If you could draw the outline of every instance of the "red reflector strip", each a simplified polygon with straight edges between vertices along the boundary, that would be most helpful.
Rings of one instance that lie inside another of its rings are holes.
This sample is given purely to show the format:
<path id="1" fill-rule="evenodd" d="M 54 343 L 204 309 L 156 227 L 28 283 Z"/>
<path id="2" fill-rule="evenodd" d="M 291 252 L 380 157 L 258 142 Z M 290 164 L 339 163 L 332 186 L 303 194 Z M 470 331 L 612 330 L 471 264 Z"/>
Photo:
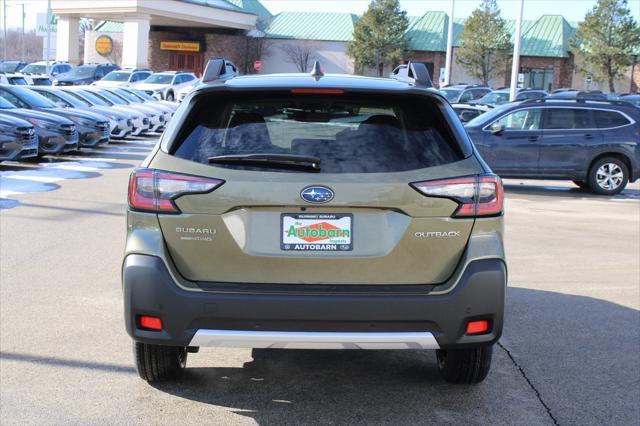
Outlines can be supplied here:
<path id="1" fill-rule="evenodd" d="M 487 333 L 489 329 L 489 321 L 487 320 L 479 320 L 477 321 L 472 321 L 467 324 L 466 333 L 467 335 L 474 334 L 478 334 Z"/>
<path id="2" fill-rule="evenodd" d="M 297 88 L 291 90 L 291 94 L 325 94 L 340 95 L 344 94 L 344 89 L 327 89 L 305 88 Z"/>
<path id="3" fill-rule="evenodd" d="M 151 316 L 139 316 L 139 324 L 141 328 L 147 329 L 155 331 L 162 331 L 162 321 L 160 318 Z"/>

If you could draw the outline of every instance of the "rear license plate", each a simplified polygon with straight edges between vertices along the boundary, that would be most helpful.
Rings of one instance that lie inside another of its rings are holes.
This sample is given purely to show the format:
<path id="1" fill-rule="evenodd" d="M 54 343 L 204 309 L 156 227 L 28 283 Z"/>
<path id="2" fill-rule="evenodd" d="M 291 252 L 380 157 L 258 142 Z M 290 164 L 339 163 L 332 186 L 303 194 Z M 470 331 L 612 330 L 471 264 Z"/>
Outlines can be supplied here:
<path id="1" fill-rule="evenodd" d="M 352 232 L 353 214 L 296 214 L 282 213 L 281 218 L 281 249 L 291 251 L 349 251 L 353 249 L 353 236 Z"/>

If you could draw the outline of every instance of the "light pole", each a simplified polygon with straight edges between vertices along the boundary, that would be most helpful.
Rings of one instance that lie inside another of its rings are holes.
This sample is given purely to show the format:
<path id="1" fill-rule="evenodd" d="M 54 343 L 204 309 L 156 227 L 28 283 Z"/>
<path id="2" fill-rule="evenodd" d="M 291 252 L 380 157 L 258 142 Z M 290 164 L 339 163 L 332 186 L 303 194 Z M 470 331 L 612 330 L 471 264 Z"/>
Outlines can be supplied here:
<path id="1" fill-rule="evenodd" d="M 639 54 L 635 54 L 633 55 L 632 56 L 632 61 L 631 76 L 630 89 L 630 93 L 634 93 L 634 85 L 637 92 L 638 86 L 635 82 L 634 78 L 635 74 L 635 68 Z"/>
<path id="2" fill-rule="evenodd" d="M 453 41 L 453 27 L 455 0 L 451 0 L 451 6 L 448 26 L 447 45 L 445 65 L 445 74 L 443 84 L 444 87 L 450 84 L 452 72 Z"/>
<path id="3" fill-rule="evenodd" d="M 46 46 L 46 73 L 48 76 L 50 69 L 50 47 L 51 42 L 50 38 L 51 34 L 51 22 L 52 18 L 51 7 L 51 0 L 48 0 L 47 5 L 47 28 L 46 35 L 47 33 Z"/>
<path id="4" fill-rule="evenodd" d="M 22 61 L 25 61 L 25 4 L 23 3 L 21 4 L 22 20 L 22 35 L 21 39 L 22 55 Z"/>
<path id="5" fill-rule="evenodd" d="M 6 60 L 7 58 L 7 22 L 6 17 L 7 7 L 7 3 L 6 5 L 7 0 L 3 0 L 3 30 L 4 34 L 3 43 L 3 59 Z"/>
<path id="6" fill-rule="evenodd" d="M 520 54 L 521 34 L 523 12 L 524 4 L 524 0 L 520 0 L 520 7 L 519 12 L 516 23 L 516 30 L 515 34 L 513 55 L 512 64 L 511 78 L 510 89 L 510 101 L 515 101 L 517 94 L 517 88 L 519 69 Z"/>

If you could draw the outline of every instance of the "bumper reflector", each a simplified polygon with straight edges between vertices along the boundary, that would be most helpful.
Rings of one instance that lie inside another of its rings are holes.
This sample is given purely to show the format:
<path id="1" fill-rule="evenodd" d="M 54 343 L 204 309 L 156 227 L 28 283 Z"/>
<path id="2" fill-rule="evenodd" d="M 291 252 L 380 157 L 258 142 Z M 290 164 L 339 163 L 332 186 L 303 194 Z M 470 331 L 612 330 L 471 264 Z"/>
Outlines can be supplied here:
<path id="1" fill-rule="evenodd" d="M 467 335 L 488 333 L 489 329 L 489 320 L 479 320 L 477 321 L 472 321 L 467 324 L 466 333 Z"/>
<path id="2" fill-rule="evenodd" d="M 141 328 L 156 331 L 162 331 L 162 321 L 160 318 L 151 316 L 139 316 L 139 324 Z"/>

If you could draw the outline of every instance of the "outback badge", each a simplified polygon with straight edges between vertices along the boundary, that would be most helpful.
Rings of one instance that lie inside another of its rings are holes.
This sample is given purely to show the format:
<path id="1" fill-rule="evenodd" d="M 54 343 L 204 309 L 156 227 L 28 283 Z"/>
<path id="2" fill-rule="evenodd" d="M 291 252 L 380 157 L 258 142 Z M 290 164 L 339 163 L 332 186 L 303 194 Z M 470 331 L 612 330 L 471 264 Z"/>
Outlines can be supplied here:
<path id="1" fill-rule="evenodd" d="M 303 189 L 300 194 L 301 198 L 305 201 L 309 203 L 317 204 L 324 203 L 331 201 L 334 197 L 334 192 L 330 188 L 323 186 L 310 186 Z"/>

